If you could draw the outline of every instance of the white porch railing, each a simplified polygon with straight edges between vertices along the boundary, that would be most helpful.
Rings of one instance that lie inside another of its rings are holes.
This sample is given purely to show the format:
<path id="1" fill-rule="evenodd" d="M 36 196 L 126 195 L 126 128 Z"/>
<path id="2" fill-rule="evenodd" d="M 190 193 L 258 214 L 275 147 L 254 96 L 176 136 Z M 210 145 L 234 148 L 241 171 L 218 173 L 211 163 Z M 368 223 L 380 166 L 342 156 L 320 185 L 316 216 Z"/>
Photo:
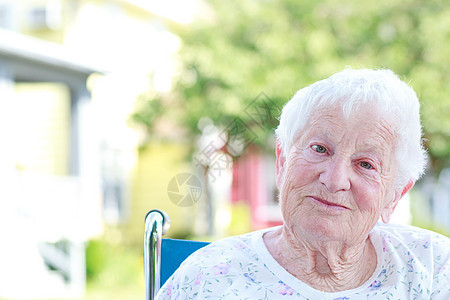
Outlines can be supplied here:
<path id="1" fill-rule="evenodd" d="M 97 193 L 92 189 L 86 188 L 79 178 L 47 176 L 32 174 L 18 174 L 10 178 L 3 179 L 1 184 L 5 187 L 0 195 L 0 297 L 11 299 L 33 299 L 59 297 L 80 297 L 84 294 L 85 284 L 85 241 L 97 231 L 101 228 L 100 200 L 96 198 Z"/>

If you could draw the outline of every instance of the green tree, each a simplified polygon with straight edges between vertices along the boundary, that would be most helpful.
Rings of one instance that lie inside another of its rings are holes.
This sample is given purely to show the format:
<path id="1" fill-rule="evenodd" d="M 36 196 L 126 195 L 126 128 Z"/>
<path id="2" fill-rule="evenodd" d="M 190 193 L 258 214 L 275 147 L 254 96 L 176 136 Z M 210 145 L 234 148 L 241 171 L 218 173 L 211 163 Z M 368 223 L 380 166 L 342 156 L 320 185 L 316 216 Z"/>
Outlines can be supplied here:
<path id="1" fill-rule="evenodd" d="M 356 68 L 365 67 L 386 67 L 401 75 L 416 91 L 423 104 L 422 110 L 424 127 L 433 169 L 436 173 L 449 164 L 450 150 L 450 118 L 446 117 L 450 110 L 449 89 L 450 69 L 450 7 L 445 0 L 424 1 L 416 0 L 391 0 L 369 1 L 362 5 L 360 1 L 274 0 L 209 0 L 212 15 L 186 27 L 172 28 L 182 41 L 182 46 L 179 53 L 180 71 L 176 78 L 173 91 L 167 94 L 159 94 L 148 98 L 135 113 L 134 119 L 146 125 L 150 134 L 155 120 L 162 117 L 176 119 L 189 138 L 200 135 L 198 121 L 206 117 L 212 120 L 217 127 L 225 128 L 237 118 L 247 130 L 248 140 L 267 149 L 273 148 L 273 140 L 269 140 L 277 121 L 272 117 L 259 123 L 246 112 L 259 98 L 270 104 L 274 113 L 300 88 L 349 66 Z M 158 108 L 158 114 L 151 113 L 153 106 Z"/>

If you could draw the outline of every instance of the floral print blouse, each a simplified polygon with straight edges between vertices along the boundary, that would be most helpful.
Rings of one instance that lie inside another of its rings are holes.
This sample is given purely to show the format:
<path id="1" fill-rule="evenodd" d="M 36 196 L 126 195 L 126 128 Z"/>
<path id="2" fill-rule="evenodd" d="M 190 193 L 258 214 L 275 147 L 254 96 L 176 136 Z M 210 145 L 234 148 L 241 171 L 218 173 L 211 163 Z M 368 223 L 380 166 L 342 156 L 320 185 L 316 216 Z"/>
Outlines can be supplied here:
<path id="1" fill-rule="evenodd" d="M 377 267 L 370 279 L 358 288 L 339 292 L 323 292 L 312 288 L 289 273 L 271 256 L 263 241 L 262 234 L 275 228 L 266 229 L 217 241 L 197 251 L 184 261 L 180 267 L 165 284 L 158 293 L 157 299 L 328 299 L 338 300 L 351 299 L 450 299 L 450 239 L 442 235 L 422 229 L 408 226 L 378 223 L 369 235 L 377 253 Z"/>

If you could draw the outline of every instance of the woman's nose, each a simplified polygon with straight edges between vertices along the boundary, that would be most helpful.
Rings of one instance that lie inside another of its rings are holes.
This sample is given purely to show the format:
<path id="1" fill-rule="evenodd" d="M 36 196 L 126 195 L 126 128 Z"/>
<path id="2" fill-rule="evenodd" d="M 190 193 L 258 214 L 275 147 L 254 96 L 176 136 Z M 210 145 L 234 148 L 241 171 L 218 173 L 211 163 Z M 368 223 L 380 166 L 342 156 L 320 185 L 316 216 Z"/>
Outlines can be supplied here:
<path id="1" fill-rule="evenodd" d="M 346 191 L 350 189 L 351 185 L 349 176 L 349 172 L 351 172 L 350 167 L 344 160 L 337 160 L 332 159 L 325 165 L 325 169 L 320 173 L 319 177 L 319 181 L 326 187 L 329 192 L 334 193 L 341 191 Z"/>

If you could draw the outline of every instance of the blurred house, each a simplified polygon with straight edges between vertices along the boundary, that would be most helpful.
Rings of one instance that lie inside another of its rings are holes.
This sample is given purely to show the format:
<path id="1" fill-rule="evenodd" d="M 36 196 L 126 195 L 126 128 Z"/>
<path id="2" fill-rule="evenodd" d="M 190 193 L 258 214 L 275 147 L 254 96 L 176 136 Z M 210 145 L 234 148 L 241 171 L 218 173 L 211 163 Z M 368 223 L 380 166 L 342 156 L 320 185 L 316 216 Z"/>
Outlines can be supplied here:
<path id="1" fill-rule="evenodd" d="M 138 154 L 139 133 L 129 126 L 128 118 L 138 97 L 152 89 L 163 91 L 169 88 L 174 67 L 171 57 L 179 45 L 178 39 L 167 31 L 164 24 L 189 21 L 176 15 L 169 3 L 132 0 L 75 1 L 67 0 L 1 0 L 0 5 L 0 168 L 1 189 L 0 201 L 0 298 L 16 299 L 82 297 L 85 289 L 85 246 L 87 241 L 102 234 L 106 225 L 113 227 L 122 226 L 126 232 L 115 236 L 115 242 L 141 243 L 142 237 L 143 219 L 147 210 L 159 206 L 163 208 L 172 204 L 158 205 L 166 195 L 167 183 L 183 164 L 183 147 L 178 143 L 159 143 Z"/>
<path id="2" fill-rule="evenodd" d="M 281 225 L 282 221 L 281 210 L 278 203 L 278 190 L 276 186 L 276 177 L 275 154 L 271 156 L 261 154 L 254 150 L 247 153 L 238 160 L 233 166 L 233 180 L 231 193 L 232 197 L 232 203 L 238 203 L 242 201 L 248 204 L 250 208 L 251 220 L 252 229 L 258 229 Z"/>
<path id="3" fill-rule="evenodd" d="M 85 281 L 84 254 L 84 241 L 101 230 L 99 193 L 100 183 L 98 160 L 95 149 L 97 138 L 91 128 L 95 119 L 90 106 L 90 94 L 86 86 L 86 79 L 97 70 L 82 63 L 74 57 L 69 56 L 60 46 L 1 29 L 0 34 L 0 86 L 1 100 L 0 135 L 2 142 L 0 153 L 0 172 L 2 187 L 0 206 L 0 279 L 1 283 L 0 296 L 9 298 L 54 297 L 65 295 L 78 296 L 83 293 Z"/>

